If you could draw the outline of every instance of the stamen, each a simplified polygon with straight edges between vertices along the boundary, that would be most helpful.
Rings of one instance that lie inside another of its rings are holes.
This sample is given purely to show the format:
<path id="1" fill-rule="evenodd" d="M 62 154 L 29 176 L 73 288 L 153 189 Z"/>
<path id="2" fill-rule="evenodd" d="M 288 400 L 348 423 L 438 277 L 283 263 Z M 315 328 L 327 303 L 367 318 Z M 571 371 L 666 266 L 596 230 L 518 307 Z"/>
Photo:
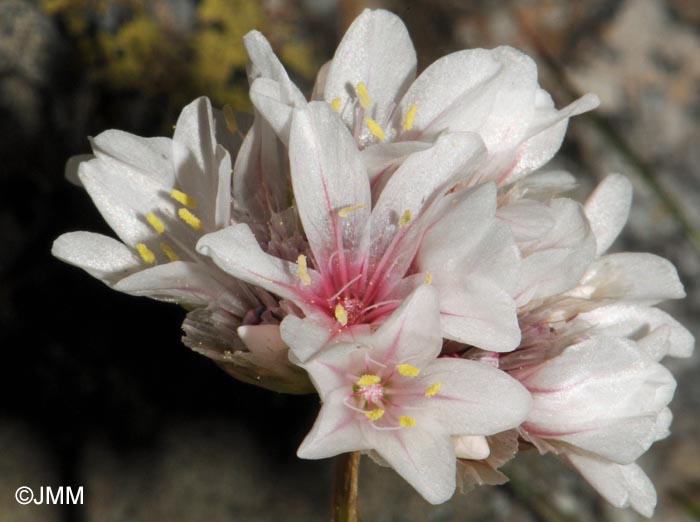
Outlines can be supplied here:
<path id="1" fill-rule="evenodd" d="M 369 94 L 365 82 L 359 82 L 356 87 L 356 89 L 359 99 L 361 107 L 366 110 L 371 106 L 371 98 Z"/>
<path id="2" fill-rule="evenodd" d="M 419 375 L 420 369 L 408 364 L 401 364 L 397 366 L 398 372 L 403 376 L 411 377 L 415 377 Z"/>
<path id="3" fill-rule="evenodd" d="M 176 189 L 173 189 L 170 194 L 173 199 L 186 207 L 193 209 L 196 208 L 197 204 L 196 200 L 187 194 L 183 192 Z"/>
<path id="4" fill-rule="evenodd" d="M 342 101 L 340 97 L 336 97 L 338 98 L 333 99 L 331 103 L 331 106 L 335 112 L 340 112 L 341 106 Z"/>
<path id="5" fill-rule="evenodd" d="M 347 283 L 335 294 L 333 296 L 329 298 L 329 301 L 332 301 L 339 297 L 343 292 L 359 279 L 362 277 L 362 274 L 359 274 L 356 276 Z"/>
<path id="6" fill-rule="evenodd" d="M 358 387 L 359 386 L 368 386 L 378 384 L 381 382 L 381 378 L 379 376 L 372 374 L 363 374 L 356 383 Z"/>
<path id="7" fill-rule="evenodd" d="M 399 420 L 399 423 L 401 427 L 413 427 L 417 424 L 415 418 L 408 416 L 401 416 Z"/>
<path id="8" fill-rule="evenodd" d="M 158 234 L 162 234 L 165 230 L 165 227 L 163 223 L 156 215 L 152 213 L 146 214 L 146 218 L 148 222 L 151 226 Z"/>
<path id="9" fill-rule="evenodd" d="M 399 221 L 399 227 L 404 227 L 408 225 L 412 220 L 412 214 L 410 210 L 406 210 L 401 217 Z"/>
<path id="10" fill-rule="evenodd" d="M 143 243 L 139 243 L 136 245 L 136 249 L 143 261 L 149 264 L 155 264 L 155 254 Z"/>
<path id="11" fill-rule="evenodd" d="M 178 211 L 178 216 L 186 223 L 194 229 L 198 231 L 202 229 L 202 223 L 200 219 L 188 210 L 185 208 L 180 208 Z"/>
<path id="12" fill-rule="evenodd" d="M 348 321 L 348 315 L 345 309 L 342 304 L 338 303 L 335 308 L 334 315 L 337 320 L 342 326 L 346 326 Z"/>
<path id="13" fill-rule="evenodd" d="M 403 129 L 406 131 L 410 131 L 413 127 L 414 122 L 416 115 L 418 109 L 417 104 L 413 103 L 409 108 L 406 114 L 403 124 Z"/>
<path id="14" fill-rule="evenodd" d="M 297 259 L 297 273 L 300 279 L 303 286 L 307 286 L 311 284 L 311 280 L 310 276 L 308 272 L 306 255 L 300 254 Z"/>
<path id="15" fill-rule="evenodd" d="M 161 250 L 164 252 L 171 262 L 177 261 L 180 259 L 179 257 L 169 245 L 165 243 L 160 243 Z"/>
<path id="16" fill-rule="evenodd" d="M 431 273 L 429 271 L 426 275 L 424 282 L 426 285 L 430 285 L 432 283 L 433 277 Z"/>
<path id="17" fill-rule="evenodd" d="M 372 410 L 365 413 L 365 416 L 371 420 L 372 421 L 376 421 L 380 419 L 384 414 L 386 410 L 379 408 L 377 408 Z"/>
<path id="18" fill-rule="evenodd" d="M 337 213 L 339 217 L 343 218 L 347 217 L 350 213 L 366 208 L 366 206 L 362 204 L 358 204 L 358 205 L 349 206 L 341 208 Z"/>
<path id="19" fill-rule="evenodd" d="M 432 397 L 436 395 L 441 389 L 442 385 L 441 382 L 438 381 L 427 388 L 425 392 L 425 396 L 428 397 Z"/>
<path id="20" fill-rule="evenodd" d="M 385 134 L 381 126 L 373 119 L 369 117 L 365 117 L 365 123 L 367 124 L 368 128 L 373 135 L 382 143 L 385 139 Z"/>
<path id="21" fill-rule="evenodd" d="M 224 117 L 228 130 L 233 133 L 237 132 L 238 128 L 238 124 L 235 115 L 234 111 L 231 105 L 226 104 L 223 109 Z"/>

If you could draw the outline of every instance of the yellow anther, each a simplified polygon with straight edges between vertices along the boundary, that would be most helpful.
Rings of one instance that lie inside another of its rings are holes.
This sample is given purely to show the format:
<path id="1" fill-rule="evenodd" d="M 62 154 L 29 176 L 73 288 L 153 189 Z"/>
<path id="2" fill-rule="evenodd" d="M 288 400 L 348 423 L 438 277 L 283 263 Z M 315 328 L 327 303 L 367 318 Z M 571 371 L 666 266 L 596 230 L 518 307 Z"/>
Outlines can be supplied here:
<path id="1" fill-rule="evenodd" d="M 180 208 L 178 211 L 178 216 L 186 223 L 194 229 L 198 231 L 202 229 L 202 223 L 200 219 L 188 210 L 185 208 Z"/>
<path id="2" fill-rule="evenodd" d="M 158 234 L 162 234 L 165 230 L 165 227 L 163 223 L 156 215 L 152 213 L 146 214 L 146 218 L 148 222 L 151 226 Z"/>
<path id="3" fill-rule="evenodd" d="M 340 112 L 341 106 L 342 101 L 340 97 L 339 97 L 332 99 L 331 106 L 335 112 Z"/>
<path id="4" fill-rule="evenodd" d="M 413 127 L 418 107 L 417 108 L 417 104 L 413 103 L 409 108 L 405 116 L 403 124 L 403 129 L 406 131 L 410 131 Z"/>
<path id="5" fill-rule="evenodd" d="M 368 386 L 378 384 L 381 382 L 381 378 L 379 376 L 372 374 L 363 374 L 357 382 L 356 384 L 359 386 Z"/>
<path id="6" fill-rule="evenodd" d="M 426 275 L 424 282 L 426 285 L 430 285 L 432 283 L 433 277 L 431 273 L 429 271 Z"/>
<path id="7" fill-rule="evenodd" d="M 301 281 L 302 285 L 307 286 L 311 284 L 311 280 L 310 276 L 308 272 L 306 255 L 300 254 L 297 259 L 297 273 Z"/>
<path id="8" fill-rule="evenodd" d="M 342 326 L 346 326 L 348 321 L 348 315 L 345 309 L 342 304 L 338 303 L 335 308 L 334 314 L 336 319 Z"/>
<path id="9" fill-rule="evenodd" d="M 399 420 L 399 423 L 401 427 L 413 427 L 417 424 L 415 418 L 408 416 L 401 416 Z"/>
<path id="10" fill-rule="evenodd" d="M 415 377 L 419 375 L 420 371 L 419 369 L 411 365 L 407 364 L 402 364 L 397 366 L 397 371 L 403 376 L 411 377 Z"/>
<path id="11" fill-rule="evenodd" d="M 136 245 L 136 249 L 143 261 L 149 264 L 153 264 L 155 261 L 155 254 L 143 243 L 139 243 Z"/>
<path id="12" fill-rule="evenodd" d="M 365 121 L 371 133 L 382 143 L 385 139 L 385 135 L 383 130 L 381 126 L 373 119 L 369 117 L 365 117 Z"/>
<path id="13" fill-rule="evenodd" d="M 160 243 L 161 250 L 162 250 L 171 262 L 177 261 L 180 259 L 179 257 L 169 245 L 165 243 Z"/>
<path id="14" fill-rule="evenodd" d="M 238 128 L 238 124 L 235 115 L 234 111 L 231 105 L 226 104 L 223 109 L 224 117 L 228 130 L 233 133 L 237 132 Z"/>
<path id="15" fill-rule="evenodd" d="M 368 109 L 371 105 L 371 98 L 369 94 L 365 82 L 359 82 L 356 87 L 356 90 L 359 98 L 360 104 L 363 109 Z"/>
<path id="16" fill-rule="evenodd" d="M 386 410 L 379 408 L 377 408 L 372 410 L 365 413 L 365 416 L 371 420 L 372 421 L 376 421 L 381 418 L 384 414 Z"/>
<path id="17" fill-rule="evenodd" d="M 170 194 L 173 199 L 186 207 L 194 209 L 197 205 L 196 200 L 187 194 L 183 192 L 176 189 L 173 189 Z"/>
<path id="18" fill-rule="evenodd" d="M 337 213 L 339 217 L 343 218 L 347 217 L 350 213 L 366 208 L 366 206 L 362 204 L 357 204 L 359 205 L 355 205 L 341 208 Z"/>
<path id="19" fill-rule="evenodd" d="M 399 227 L 404 227 L 408 225 L 412 220 L 412 214 L 410 210 L 406 210 L 402 215 L 399 221 Z"/>
<path id="20" fill-rule="evenodd" d="M 427 388 L 425 392 L 425 396 L 428 397 L 432 397 L 436 395 L 441 389 L 442 385 L 441 382 L 436 382 Z"/>

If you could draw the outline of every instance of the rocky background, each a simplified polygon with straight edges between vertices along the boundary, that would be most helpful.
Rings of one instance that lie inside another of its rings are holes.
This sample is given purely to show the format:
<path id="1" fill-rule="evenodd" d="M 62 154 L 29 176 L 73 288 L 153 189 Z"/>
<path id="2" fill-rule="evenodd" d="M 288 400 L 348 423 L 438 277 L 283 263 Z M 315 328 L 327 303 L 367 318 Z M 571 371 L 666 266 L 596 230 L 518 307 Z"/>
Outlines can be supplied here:
<path id="1" fill-rule="evenodd" d="M 0 409 L 0 519 L 4 522 L 183 521 L 321 521 L 329 519 L 331 462 L 298 461 L 294 451 L 316 415 L 317 398 L 278 395 L 238 383 L 179 343 L 182 311 L 172 306 L 116 294 L 86 275 L 49 257 L 51 241 L 63 232 L 82 229 L 108 232 L 86 194 L 63 179 L 63 166 L 68 156 L 89 151 L 86 137 L 112 127 L 144 135 L 169 135 L 180 107 L 197 95 L 208 94 L 217 105 L 247 106 L 242 37 L 250 28 L 263 29 L 299 84 L 310 89 L 316 67 L 329 58 L 345 28 L 364 6 L 387 7 L 403 17 L 416 44 L 421 69 L 443 54 L 463 48 L 511 44 L 528 52 L 540 64 L 541 82 L 562 106 L 586 90 L 599 93 L 603 104 L 595 114 L 576 118 L 555 164 L 579 176 L 581 197 L 608 172 L 624 172 L 636 186 L 631 220 L 617 248 L 652 252 L 668 257 L 678 266 L 689 297 L 667 307 L 698 336 L 700 327 L 700 3 L 695 0 L 528 0 L 522 1 L 434 0 L 358 2 L 350 0 L 55 0 L 36 1 L 0 0 Z M 513 480 L 504 487 L 478 489 L 436 508 L 427 504 L 392 472 L 365 461 L 362 466 L 360 507 L 366 521 L 414 521 L 623 522 L 641 520 L 635 513 L 609 507 L 577 476 L 554 459 L 523 453 L 505 469 Z M 655 521 L 680 522 L 700 520 L 700 369 L 698 357 L 669 362 L 680 384 L 675 398 L 673 436 L 655 445 L 641 462 L 660 492 Z M 84 486 L 84 506 L 18 506 L 14 490 L 22 486 Z"/>

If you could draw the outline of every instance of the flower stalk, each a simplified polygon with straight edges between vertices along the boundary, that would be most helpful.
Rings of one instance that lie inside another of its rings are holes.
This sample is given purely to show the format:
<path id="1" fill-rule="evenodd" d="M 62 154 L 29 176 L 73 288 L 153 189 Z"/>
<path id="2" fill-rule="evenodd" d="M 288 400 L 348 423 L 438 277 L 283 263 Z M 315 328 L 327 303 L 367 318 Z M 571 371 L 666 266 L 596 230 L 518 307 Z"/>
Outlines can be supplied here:
<path id="1" fill-rule="evenodd" d="M 336 467 L 334 481 L 334 487 L 331 522 L 361 522 L 361 518 L 359 514 L 357 505 L 358 495 L 358 486 L 360 455 L 360 451 L 350 452 L 338 456 L 336 460 Z"/>

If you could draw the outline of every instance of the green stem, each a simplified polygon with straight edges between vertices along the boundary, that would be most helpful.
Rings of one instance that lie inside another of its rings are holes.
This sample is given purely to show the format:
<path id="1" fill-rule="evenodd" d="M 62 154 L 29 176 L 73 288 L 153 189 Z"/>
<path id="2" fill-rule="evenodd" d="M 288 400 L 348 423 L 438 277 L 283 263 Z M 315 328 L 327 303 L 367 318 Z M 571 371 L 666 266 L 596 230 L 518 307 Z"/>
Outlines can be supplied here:
<path id="1" fill-rule="evenodd" d="M 338 456 L 337 458 L 334 483 L 335 482 L 333 498 L 331 522 L 362 522 L 357 508 L 358 492 L 358 483 L 360 456 L 360 452 L 353 452 Z"/>

